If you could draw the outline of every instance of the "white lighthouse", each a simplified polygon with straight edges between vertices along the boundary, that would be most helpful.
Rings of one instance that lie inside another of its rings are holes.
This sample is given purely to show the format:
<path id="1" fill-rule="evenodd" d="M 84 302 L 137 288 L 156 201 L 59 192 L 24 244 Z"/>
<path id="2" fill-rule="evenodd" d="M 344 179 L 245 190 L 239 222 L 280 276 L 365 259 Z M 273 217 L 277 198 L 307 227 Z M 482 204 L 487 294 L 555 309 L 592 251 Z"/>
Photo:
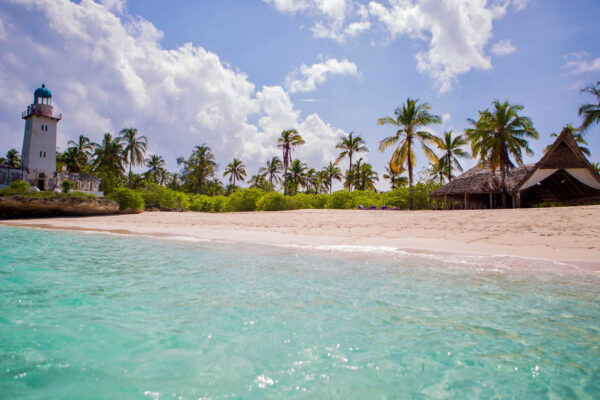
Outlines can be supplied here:
<path id="1" fill-rule="evenodd" d="M 43 85 L 34 91 L 34 102 L 22 113 L 22 117 L 25 121 L 24 138 L 22 152 L 22 166 L 24 174 L 29 182 L 41 190 L 50 190 L 57 185 L 56 157 L 57 125 L 61 119 L 61 115 L 53 115 L 52 93 Z"/>

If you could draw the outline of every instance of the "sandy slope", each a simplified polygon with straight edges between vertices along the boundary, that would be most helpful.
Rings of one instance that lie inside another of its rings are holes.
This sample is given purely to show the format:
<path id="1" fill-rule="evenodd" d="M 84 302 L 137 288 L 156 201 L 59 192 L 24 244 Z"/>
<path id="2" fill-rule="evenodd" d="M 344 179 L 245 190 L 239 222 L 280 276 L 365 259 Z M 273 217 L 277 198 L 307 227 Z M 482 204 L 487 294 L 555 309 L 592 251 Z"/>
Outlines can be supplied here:
<path id="1" fill-rule="evenodd" d="M 600 265 L 600 206 L 566 208 L 454 211 L 414 211 L 304 210 L 278 212 L 230 213 L 224 214 L 147 212 L 142 214 L 92 217 L 0 221 L 0 224 L 65 229 L 106 231 L 150 235 L 179 235 L 208 239 L 277 244 L 286 243 L 309 245 L 366 245 L 389 246 L 405 250 L 433 251 L 491 255 L 512 255 L 566 261 L 589 263 L 595 266 Z"/>

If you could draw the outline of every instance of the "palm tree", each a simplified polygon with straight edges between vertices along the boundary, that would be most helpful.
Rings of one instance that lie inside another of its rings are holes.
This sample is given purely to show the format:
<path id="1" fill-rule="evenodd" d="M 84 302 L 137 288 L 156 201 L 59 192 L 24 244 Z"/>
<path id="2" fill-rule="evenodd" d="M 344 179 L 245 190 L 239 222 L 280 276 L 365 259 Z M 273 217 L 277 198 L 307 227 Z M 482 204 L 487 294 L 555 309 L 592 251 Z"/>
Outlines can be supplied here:
<path id="1" fill-rule="evenodd" d="M 286 182 L 288 182 L 294 193 L 297 193 L 299 187 L 307 185 L 307 165 L 299 160 L 294 160 L 291 164 L 289 169 L 288 176 L 286 176 Z"/>
<path id="2" fill-rule="evenodd" d="M 153 154 L 148 158 L 146 160 L 146 166 L 150 169 L 146 173 L 146 175 L 151 177 L 155 184 L 159 184 L 167 179 L 161 179 L 164 177 L 166 178 L 165 174 L 166 170 L 164 168 L 165 162 L 163 158 L 157 154 Z"/>
<path id="3" fill-rule="evenodd" d="M 347 183 L 348 191 L 352 191 L 352 158 L 353 154 L 361 152 L 367 152 L 368 150 L 365 142 L 360 135 L 354 136 L 354 132 L 350 132 L 346 137 L 342 136 L 339 141 L 336 145 L 336 149 L 340 149 L 342 150 L 337 159 L 335 163 L 337 165 L 344 157 L 348 156 L 349 160 L 349 168 L 347 174 L 349 178 Z"/>
<path id="4" fill-rule="evenodd" d="M 73 146 L 66 149 L 61 156 L 61 160 L 65 165 L 69 172 L 80 172 L 86 165 L 88 160 L 88 156 L 85 152 L 80 151 L 78 147 Z"/>
<path id="5" fill-rule="evenodd" d="M 337 164 L 330 162 L 328 166 L 324 167 L 322 171 L 324 182 L 325 182 L 330 194 L 331 194 L 332 188 L 333 180 L 341 181 L 342 175 L 340 168 L 335 165 Z"/>
<path id="6" fill-rule="evenodd" d="M 407 177 L 401 175 L 405 172 L 405 168 L 401 165 L 395 164 L 391 159 L 385 167 L 385 173 L 381 176 L 385 179 L 390 179 L 391 190 L 393 190 L 400 186 L 405 186 L 409 183 Z"/>
<path id="7" fill-rule="evenodd" d="M 430 178 L 435 180 L 439 180 L 440 185 L 444 184 L 447 177 L 448 168 L 447 168 L 445 160 L 440 159 L 437 161 L 432 161 L 430 162 L 426 171 Z"/>
<path id="8" fill-rule="evenodd" d="M 232 162 L 228 164 L 223 175 L 224 177 L 230 174 L 229 182 L 233 184 L 233 190 L 235 190 L 236 185 L 236 179 L 240 181 L 244 181 L 246 176 L 245 166 L 241 160 L 234 158 Z"/>
<path id="9" fill-rule="evenodd" d="M 177 159 L 178 165 L 183 165 L 183 170 L 182 175 L 184 180 L 188 183 L 193 186 L 196 193 L 202 193 L 203 185 L 207 178 L 214 176 L 214 169 L 218 166 L 214 160 L 214 156 L 209 146 L 204 144 L 200 146 L 195 146 L 194 150 L 188 159 L 181 157 Z"/>
<path id="10" fill-rule="evenodd" d="M 419 103 L 419 100 L 407 98 L 406 103 L 400 108 L 396 108 L 394 113 L 397 118 L 387 117 L 378 119 L 378 125 L 391 125 L 397 128 L 395 135 L 386 138 L 381 141 L 378 148 L 382 152 L 394 145 L 398 145 L 392 156 L 393 163 L 402 165 L 406 164 L 408 172 L 409 188 L 409 208 L 413 210 L 413 169 L 415 165 L 415 155 L 413 149 L 413 142 L 419 142 L 427 158 L 431 160 L 437 159 L 436 155 L 427 144 L 435 142 L 435 137 L 428 132 L 419 129 L 428 125 L 441 123 L 440 117 L 429 112 L 431 108 L 428 103 Z"/>
<path id="11" fill-rule="evenodd" d="M 287 171 L 290 164 L 293 148 L 305 143 L 304 140 L 294 128 L 289 130 L 284 130 L 278 140 L 278 148 L 281 148 L 283 152 L 284 180 L 284 194 L 287 194 L 287 178 L 288 176 Z"/>
<path id="12" fill-rule="evenodd" d="M 591 152 L 586 146 L 588 145 L 587 141 L 583 137 L 582 132 L 574 128 L 569 124 L 566 128 L 570 129 L 577 144 L 582 153 L 589 157 L 591 156 Z M 544 153 L 548 152 L 553 145 L 549 145 L 544 148 Z M 556 133 L 551 133 L 550 136 L 556 138 L 560 135 Z"/>
<path id="13" fill-rule="evenodd" d="M 451 182 L 453 177 L 452 172 L 453 165 L 458 171 L 463 171 L 463 169 L 459 162 L 458 158 L 465 158 L 470 156 L 469 153 L 464 151 L 461 147 L 466 145 L 466 141 L 461 134 L 452 138 L 452 130 L 445 132 L 443 138 L 439 138 L 436 140 L 438 149 L 442 150 L 443 155 L 439 160 L 439 165 L 442 165 L 446 167 L 446 176 L 449 182 Z"/>
<path id="14" fill-rule="evenodd" d="M 88 162 L 90 156 L 94 148 L 94 147 L 90 139 L 83 135 L 80 135 L 77 142 L 69 140 L 67 145 L 70 147 L 75 147 L 77 150 L 77 157 L 80 158 L 84 165 Z"/>
<path id="15" fill-rule="evenodd" d="M 125 172 L 123 153 L 123 144 L 120 137 L 113 138 L 110 133 L 105 133 L 101 144 L 94 143 L 94 151 L 92 155 L 93 160 L 92 165 L 93 170 L 99 174 L 102 179 L 101 185 L 105 194 L 109 194 L 114 186 L 117 179 Z"/>
<path id="16" fill-rule="evenodd" d="M 129 187 L 131 187 L 132 166 L 144 163 L 145 157 L 145 153 L 148 141 L 145 136 L 137 136 L 138 132 L 136 128 L 126 128 L 120 131 L 120 134 L 125 146 L 123 150 L 124 154 L 125 160 L 129 165 Z"/>
<path id="17" fill-rule="evenodd" d="M 267 165 L 265 169 L 265 167 L 261 167 L 258 172 L 261 177 L 264 178 L 268 177 L 269 182 L 273 185 L 281 182 L 280 173 L 281 175 L 282 164 L 281 160 L 277 157 L 273 157 L 270 161 L 267 161 Z"/>
<path id="18" fill-rule="evenodd" d="M 12 148 L 12 149 L 8 150 L 4 161 L 4 165 L 7 167 L 15 168 L 19 168 L 21 165 L 21 159 L 19 153 L 16 149 Z"/>
<path id="19" fill-rule="evenodd" d="M 587 92 L 595 96 L 596 103 L 592 103 L 581 105 L 578 112 L 579 116 L 583 116 L 583 123 L 579 129 L 584 132 L 595 122 L 596 124 L 600 123 L 600 81 L 598 81 L 595 86 L 591 85 L 583 89 L 581 92 Z"/>
<path id="20" fill-rule="evenodd" d="M 373 171 L 371 164 L 365 163 L 362 157 L 352 166 L 352 177 L 347 173 L 347 179 L 346 186 L 349 185 L 351 178 L 355 183 L 355 188 L 362 191 L 367 190 L 375 190 L 374 183 L 379 180 L 376 172 Z"/>
<path id="21" fill-rule="evenodd" d="M 511 154 L 519 165 L 523 167 L 523 151 L 529 155 L 533 155 L 533 151 L 529 148 L 527 138 L 538 139 L 538 133 L 534 128 L 530 118 L 519 116 L 518 112 L 523 110 L 523 106 L 510 104 L 506 101 L 502 103 L 497 100 L 493 102 L 494 110 L 479 111 L 479 121 L 468 120 L 474 127 L 464 131 L 471 142 L 473 157 L 479 156 L 481 163 L 488 162 L 491 170 L 500 169 L 502 196 L 502 206 L 506 208 L 506 188 L 505 181 L 508 170 L 512 165 L 510 158 Z"/>

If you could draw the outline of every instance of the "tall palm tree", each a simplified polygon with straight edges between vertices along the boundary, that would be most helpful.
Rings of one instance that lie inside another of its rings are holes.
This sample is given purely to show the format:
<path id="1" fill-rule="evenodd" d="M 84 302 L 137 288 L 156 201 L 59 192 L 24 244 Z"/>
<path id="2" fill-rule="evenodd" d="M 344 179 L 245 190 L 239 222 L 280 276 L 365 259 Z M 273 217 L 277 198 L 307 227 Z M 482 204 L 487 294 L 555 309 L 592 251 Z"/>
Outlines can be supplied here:
<path id="1" fill-rule="evenodd" d="M 165 163 L 164 159 L 160 156 L 156 154 L 152 154 L 151 156 L 146 159 L 146 165 L 149 169 L 146 171 L 146 175 L 152 177 L 153 182 L 157 184 L 161 183 L 162 179 L 165 175 L 166 170 L 164 169 Z"/>
<path id="2" fill-rule="evenodd" d="M 591 152 L 586 146 L 588 145 L 587 141 L 583 137 L 583 135 L 581 131 L 572 127 L 573 126 L 569 124 L 566 128 L 570 129 L 577 144 L 582 153 L 589 157 L 591 156 Z M 548 152 L 553 145 L 549 145 L 544 148 L 544 153 Z M 556 138 L 560 135 L 556 133 L 551 133 L 550 136 Z"/>
<path id="3" fill-rule="evenodd" d="M 348 191 L 352 191 L 352 160 L 353 154 L 363 152 L 369 152 L 365 142 L 360 135 L 354 136 L 354 132 L 350 132 L 346 137 L 342 136 L 336 145 L 336 149 L 342 150 L 337 159 L 335 163 L 337 165 L 344 157 L 348 156 L 349 160 L 349 168 L 347 174 L 349 178 L 347 183 Z"/>
<path id="4" fill-rule="evenodd" d="M 391 190 L 393 190 L 401 186 L 405 186 L 409 183 L 407 177 L 401 175 L 405 172 L 405 168 L 401 165 L 395 164 L 391 159 L 385 167 L 385 173 L 381 176 L 385 179 L 390 180 Z"/>
<path id="5" fill-rule="evenodd" d="M 88 160 L 88 155 L 84 152 L 79 150 L 79 148 L 75 146 L 66 149 L 61 156 L 61 160 L 64 164 L 69 172 L 81 172 L 86 165 Z"/>
<path id="6" fill-rule="evenodd" d="M 375 190 L 374 183 L 379 180 L 377 173 L 373 170 L 371 164 L 364 162 L 362 156 L 352 167 L 352 181 L 355 182 L 355 188 L 362 191 L 367 190 Z M 349 183 L 349 175 L 347 175 L 347 180 L 346 185 L 350 184 Z"/>
<path id="7" fill-rule="evenodd" d="M 523 106 L 510 104 L 506 101 L 502 103 L 497 100 L 493 102 L 494 110 L 487 109 L 479 112 L 479 121 L 468 119 L 474 128 L 464 130 L 471 143 L 473 157 L 479 156 L 481 163 L 488 162 L 491 170 L 500 169 L 502 196 L 502 206 L 506 208 L 506 187 L 505 182 L 508 169 L 513 165 L 510 158 L 511 154 L 518 165 L 523 166 L 523 151 L 529 155 L 533 155 L 533 151 L 529 147 L 527 138 L 538 139 L 538 133 L 535 129 L 530 118 L 521 116 L 517 113 L 523 110 Z"/>
<path id="8" fill-rule="evenodd" d="M 132 170 L 132 166 L 138 165 L 143 163 L 145 159 L 145 152 L 147 147 L 148 141 L 145 136 L 137 136 L 138 132 L 136 128 L 126 128 L 120 131 L 121 138 L 124 143 L 124 149 L 123 149 L 125 160 L 129 165 L 129 187 L 131 187 Z"/>
<path id="9" fill-rule="evenodd" d="M 217 165 L 213 158 L 215 158 L 209 146 L 204 144 L 200 146 L 196 146 L 188 160 L 182 157 L 177 159 L 178 165 L 183 165 L 183 170 L 182 174 L 183 178 L 188 184 L 193 186 L 196 193 L 202 193 L 203 185 L 207 178 L 214 176 L 214 170 L 216 169 Z"/>
<path id="10" fill-rule="evenodd" d="M 282 164 L 281 160 L 277 157 L 273 157 L 271 160 L 267 161 L 267 167 L 261 167 L 258 172 L 261 177 L 264 178 L 268 177 L 269 182 L 273 185 L 281 182 L 281 178 L 280 176 L 282 168 Z"/>
<path id="11" fill-rule="evenodd" d="M 406 164 L 408 172 L 409 188 L 409 208 L 413 210 L 413 169 L 415 165 L 415 154 L 413 148 L 414 142 L 419 142 L 427 158 L 431 160 L 437 159 L 436 155 L 428 145 L 435 142 L 435 137 L 427 131 L 418 130 L 429 125 L 442 123 L 439 117 L 430 113 L 431 108 L 428 103 L 421 103 L 416 99 L 407 98 L 406 103 L 394 111 L 395 118 L 390 117 L 386 117 L 378 119 L 378 124 L 382 126 L 387 125 L 391 125 L 397 129 L 395 135 L 386 138 L 381 141 L 379 145 L 379 149 L 382 153 L 391 146 L 398 145 L 392 156 L 393 163 L 402 165 Z"/>
<path id="12" fill-rule="evenodd" d="M 245 166 L 241 160 L 234 158 L 232 162 L 228 164 L 224 172 L 223 177 L 230 175 L 229 182 L 233 184 L 233 190 L 235 190 L 236 184 L 236 180 L 243 181 L 245 180 L 246 174 Z"/>
<path id="13" fill-rule="evenodd" d="M 439 180 L 440 185 L 444 184 L 447 177 L 448 168 L 446 166 L 447 161 L 440 158 L 437 162 L 433 161 L 430 162 L 426 171 L 430 178 L 435 180 Z"/>
<path id="14" fill-rule="evenodd" d="M 293 148 L 305 143 L 304 139 L 303 139 L 295 129 L 291 129 L 282 131 L 281 135 L 278 140 L 278 148 L 282 149 L 283 155 L 284 177 L 284 194 L 287 194 L 287 179 L 288 175 L 287 171 L 290 164 Z"/>
<path id="15" fill-rule="evenodd" d="M 332 188 L 333 180 L 341 181 L 342 175 L 340 168 L 335 165 L 334 163 L 330 162 L 328 166 L 324 167 L 322 171 L 323 177 L 330 194 L 331 194 Z"/>
<path id="16" fill-rule="evenodd" d="M 453 165 L 458 171 L 464 171 L 458 159 L 459 158 L 465 158 L 470 156 L 468 152 L 464 151 L 461 147 L 466 145 L 466 141 L 462 135 L 452 136 L 452 130 L 445 132 L 443 137 L 436 140 L 438 149 L 439 149 L 443 152 L 443 156 L 439 160 L 439 164 L 444 166 L 446 169 L 446 176 L 449 182 L 451 182 L 453 177 L 452 172 Z"/>
<path id="17" fill-rule="evenodd" d="M 105 133 L 101 144 L 94 143 L 94 151 L 92 155 L 92 165 L 93 171 L 97 172 L 102 179 L 101 185 L 105 194 L 109 194 L 114 186 L 117 180 L 125 171 L 123 153 L 123 144 L 120 137 L 113 138 L 110 133 Z"/>
<path id="18" fill-rule="evenodd" d="M 286 182 L 289 182 L 290 187 L 292 188 L 292 192 L 297 193 L 299 187 L 307 185 L 307 167 L 306 163 L 296 159 L 291 164 L 288 172 L 288 176 L 286 176 Z"/>
<path id="19" fill-rule="evenodd" d="M 8 150 L 5 157 L 4 164 L 6 167 L 19 168 L 21 165 L 21 159 L 19 153 L 16 149 L 13 148 Z"/>
<path id="20" fill-rule="evenodd" d="M 89 161 L 89 158 L 92 153 L 94 148 L 93 144 L 90 139 L 83 135 L 80 135 L 77 142 L 73 141 L 74 140 L 69 140 L 67 145 L 70 147 L 75 147 L 77 150 L 77 157 L 83 161 L 84 165 Z"/>
<path id="21" fill-rule="evenodd" d="M 581 92 L 587 92 L 591 94 L 595 97 L 595 103 L 592 103 L 581 105 L 579 109 L 579 116 L 583 116 L 583 121 L 580 130 L 584 133 L 593 123 L 600 124 L 600 81 L 598 81 L 595 86 L 591 85 L 583 89 Z"/>

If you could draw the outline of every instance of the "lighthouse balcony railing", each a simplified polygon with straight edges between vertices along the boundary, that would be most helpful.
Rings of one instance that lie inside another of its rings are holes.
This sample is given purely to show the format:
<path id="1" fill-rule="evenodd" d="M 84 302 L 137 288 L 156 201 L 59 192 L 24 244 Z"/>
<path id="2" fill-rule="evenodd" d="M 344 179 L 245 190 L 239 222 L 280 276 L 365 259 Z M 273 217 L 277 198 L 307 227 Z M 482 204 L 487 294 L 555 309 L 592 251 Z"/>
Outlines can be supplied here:
<path id="1" fill-rule="evenodd" d="M 49 114 L 38 108 L 31 108 L 22 112 L 22 119 L 25 119 L 32 115 L 39 116 L 43 116 L 51 118 L 58 120 L 62 120 L 62 114 L 55 115 Z"/>

